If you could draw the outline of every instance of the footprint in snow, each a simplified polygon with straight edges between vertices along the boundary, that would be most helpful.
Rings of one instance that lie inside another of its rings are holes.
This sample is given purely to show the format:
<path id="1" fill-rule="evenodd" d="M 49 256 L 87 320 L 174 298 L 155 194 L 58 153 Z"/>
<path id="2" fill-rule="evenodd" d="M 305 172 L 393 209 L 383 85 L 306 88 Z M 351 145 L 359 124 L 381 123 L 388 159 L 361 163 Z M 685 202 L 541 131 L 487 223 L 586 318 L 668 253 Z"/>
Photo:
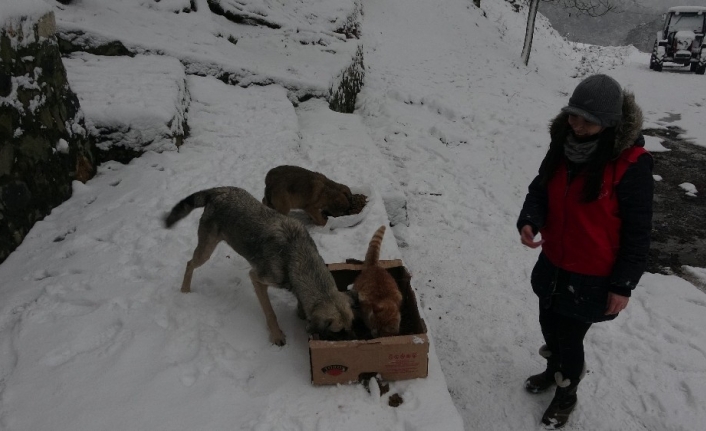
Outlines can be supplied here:
<path id="1" fill-rule="evenodd" d="M 121 331 L 123 326 L 122 322 L 119 321 L 102 327 L 86 329 L 78 336 L 73 340 L 53 350 L 44 356 L 42 362 L 48 366 L 55 367 L 65 364 L 80 355 L 89 353 L 97 350 L 104 346 L 108 346 L 114 341 Z"/>

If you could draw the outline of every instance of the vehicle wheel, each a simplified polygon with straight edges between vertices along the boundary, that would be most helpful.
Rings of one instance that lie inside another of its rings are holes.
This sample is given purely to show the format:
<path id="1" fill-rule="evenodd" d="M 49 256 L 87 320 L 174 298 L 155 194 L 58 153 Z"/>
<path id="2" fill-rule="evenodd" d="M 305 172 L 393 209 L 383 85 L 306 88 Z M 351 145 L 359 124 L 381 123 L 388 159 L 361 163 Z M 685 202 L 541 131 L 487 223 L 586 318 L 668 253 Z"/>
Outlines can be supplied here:
<path id="1" fill-rule="evenodd" d="M 696 72 L 698 68 L 698 63 L 696 63 L 692 62 L 691 64 L 690 62 L 690 71 L 692 72 Z"/>
<path id="2" fill-rule="evenodd" d="M 651 70 L 660 71 L 662 70 L 662 65 L 657 59 L 654 55 L 651 57 L 650 64 L 650 68 Z"/>
<path id="3" fill-rule="evenodd" d="M 695 70 L 695 74 L 700 75 L 704 75 L 706 71 L 706 64 L 705 64 L 701 66 L 697 66 Z"/>
<path id="4" fill-rule="evenodd" d="M 657 59 L 658 47 L 659 45 L 657 40 L 655 40 L 650 60 L 650 70 L 660 71 L 662 70 L 662 66 L 661 62 Z"/>

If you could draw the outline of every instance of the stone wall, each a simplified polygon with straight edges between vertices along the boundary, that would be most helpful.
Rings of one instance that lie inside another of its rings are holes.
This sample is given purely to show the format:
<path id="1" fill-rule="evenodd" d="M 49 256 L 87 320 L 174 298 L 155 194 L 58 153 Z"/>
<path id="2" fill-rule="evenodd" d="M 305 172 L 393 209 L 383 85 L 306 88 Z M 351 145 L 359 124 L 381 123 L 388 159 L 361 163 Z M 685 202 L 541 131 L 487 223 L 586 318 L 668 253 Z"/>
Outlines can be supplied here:
<path id="1" fill-rule="evenodd" d="M 53 12 L 39 18 L 19 18 L 7 22 L 0 32 L 0 264 L 17 247 L 36 221 L 43 219 L 55 207 L 71 197 L 73 180 L 86 181 L 94 175 L 94 149 L 87 136 L 78 99 L 69 87 L 55 36 L 55 24 Z"/>

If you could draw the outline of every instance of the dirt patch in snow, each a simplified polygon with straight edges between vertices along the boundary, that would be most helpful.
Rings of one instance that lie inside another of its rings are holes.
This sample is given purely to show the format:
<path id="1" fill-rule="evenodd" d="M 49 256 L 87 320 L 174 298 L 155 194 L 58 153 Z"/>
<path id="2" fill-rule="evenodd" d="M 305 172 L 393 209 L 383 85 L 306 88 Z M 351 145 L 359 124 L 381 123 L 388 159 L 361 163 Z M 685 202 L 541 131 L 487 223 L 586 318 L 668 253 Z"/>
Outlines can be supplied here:
<path id="1" fill-rule="evenodd" d="M 671 151 L 653 153 L 655 163 L 654 174 L 660 176 L 661 180 L 655 182 L 654 209 L 651 249 L 648 264 L 648 271 L 653 273 L 674 274 L 690 280 L 706 292 L 706 284 L 702 281 L 694 280 L 683 270 L 682 265 L 706 268 L 706 148 L 694 144 L 680 137 L 684 130 L 671 126 L 665 129 L 647 129 L 642 133 L 663 139 L 662 145 Z M 686 190 L 679 186 L 684 183 L 694 184 L 697 191 L 695 196 L 689 195 Z"/>

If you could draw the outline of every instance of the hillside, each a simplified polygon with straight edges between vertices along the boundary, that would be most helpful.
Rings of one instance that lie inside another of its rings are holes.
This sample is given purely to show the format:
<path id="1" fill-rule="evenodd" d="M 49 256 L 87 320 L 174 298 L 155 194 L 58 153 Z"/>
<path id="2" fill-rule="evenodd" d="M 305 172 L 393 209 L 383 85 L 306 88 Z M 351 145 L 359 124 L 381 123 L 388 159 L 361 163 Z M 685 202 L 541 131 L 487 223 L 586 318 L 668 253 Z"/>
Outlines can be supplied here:
<path id="1" fill-rule="evenodd" d="M 685 0 L 681 1 L 663 0 L 609 0 L 610 4 L 616 6 L 614 10 L 602 16 L 591 17 L 577 13 L 577 9 L 565 8 L 563 0 L 552 0 L 540 2 L 540 13 L 546 16 L 556 30 L 562 35 L 573 41 L 606 46 L 625 45 L 632 45 L 645 52 L 649 52 L 652 48 L 655 33 L 663 26 L 663 15 L 668 8 L 677 5 L 706 6 L 706 0 Z"/>

